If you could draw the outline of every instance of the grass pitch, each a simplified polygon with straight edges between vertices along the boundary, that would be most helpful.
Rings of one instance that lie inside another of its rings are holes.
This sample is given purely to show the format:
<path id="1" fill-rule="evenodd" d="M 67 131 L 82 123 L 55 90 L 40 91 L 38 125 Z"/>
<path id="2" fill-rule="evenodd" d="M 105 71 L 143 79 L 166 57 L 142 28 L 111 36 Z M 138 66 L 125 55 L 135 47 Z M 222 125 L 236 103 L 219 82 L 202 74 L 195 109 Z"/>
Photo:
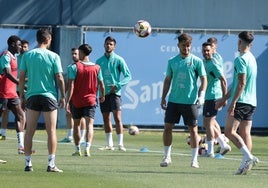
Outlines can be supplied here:
<path id="1" fill-rule="evenodd" d="M 235 176 L 234 174 L 240 163 L 241 155 L 238 149 L 231 144 L 233 150 L 227 154 L 224 159 L 216 159 L 199 157 L 200 169 L 194 169 L 190 167 L 191 155 L 190 147 L 185 143 L 188 133 L 180 132 L 173 133 L 172 164 L 165 168 L 159 166 L 163 155 L 162 138 L 162 132 L 157 132 L 141 131 L 139 135 L 133 136 L 126 134 L 124 136 L 124 143 L 127 149 L 127 152 L 117 151 L 101 151 L 97 148 L 106 145 L 104 130 L 95 130 L 95 136 L 91 152 L 91 157 L 74 157 L 70 155 L 74 152 L 74 143 L 59 143 L 56 158 L 56 165 L 65 172 L 61 173 L 46 173 L 47 157 L 46 132 L 43 130 L 38 130 L 35 135 L 33 148 L 37 151 L 32 158 L 34 172 L 24 172 L 24 155 L 17 155 L 17 143 L 15 130 L 8 130 L 7 135 L 7 141 L 0 141 L 1 155 L 0 159 L 7 160 L 7 163 L 0 165 L 0 183 L 1 187 L 15 187 L 26 188 L 36 187 L 41 188 L 45 187 L 68 188 L 80 187 L 109 188 L 135 188 L 140 187 L 145 188 L 186 187 L 211 188 L 209 187 L 240 188 L 254 188 L 267 187 L 268 181 L 268 150 L 267 137 L 253 136 L 253 154 L 257 156 L 261 161 L 253 168 L 248 175 L 240 176 Z M 65 129 L 58 129 L 57 134 L 59 140 L 65 137 Z M 149 152 L 141 152 L 140 149 L 145 147 Z M 114 133 L 114 141 L 116 144 L 116 137 Z"/>

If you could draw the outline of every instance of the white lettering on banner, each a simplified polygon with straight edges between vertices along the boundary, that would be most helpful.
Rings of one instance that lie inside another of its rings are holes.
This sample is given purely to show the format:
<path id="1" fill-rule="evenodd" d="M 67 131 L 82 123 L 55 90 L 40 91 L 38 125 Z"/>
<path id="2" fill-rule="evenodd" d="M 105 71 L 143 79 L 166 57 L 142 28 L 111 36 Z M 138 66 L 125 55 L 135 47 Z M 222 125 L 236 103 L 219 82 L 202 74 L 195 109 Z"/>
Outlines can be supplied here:
<path id="1" fill-rule="evenodd" d="M 160 51 L 163 52 L 179 52 L 178 47 L 176 46 L 162 45 L 160 47 Z"/>
<path id="2" fill-rule="evenodd" d="M 163 45 L 160 46 L 160 51 L 163 52 L 173 52 L 171 53 L 175 52 L 179 52 L 179 50 L 177 46 Z M 192 46 L 191 49 L 191 53 L 200 53 L 202 52 L 202 48 L 198 46 Z"/>
<path id="3" fill-rule="evenodd" d="M 126 86 L 125 92 L 123 93 L 125 97 L 129 100 L 129 103 L 124 103 L 122 106 L 122 108 L 127 109 L 136 109 L 140 102 L 141 103 L 147 103 L 152 101 L 153 100 L 157 100 L 161 97 L 163 85 L 163 83 L 164 82 L 160 81 L 156 83 L 152 83 L 151 85 L 146 85 L 140 86 L 140 89 L 138 90 L 133 88 L 136 86 L 141 82 L 138 80 L 131 80 Z M 140 95 L 138 94 L 139 92 L 140 94 Z"/>
<path id="4" fill-rule="evenodd" d="M 226 79 L 228 79 L 232 78 L 233 74 L 233 62 L 231 61 L 227 61 L 223 63 L 224 67 L 224 72 Z"/>

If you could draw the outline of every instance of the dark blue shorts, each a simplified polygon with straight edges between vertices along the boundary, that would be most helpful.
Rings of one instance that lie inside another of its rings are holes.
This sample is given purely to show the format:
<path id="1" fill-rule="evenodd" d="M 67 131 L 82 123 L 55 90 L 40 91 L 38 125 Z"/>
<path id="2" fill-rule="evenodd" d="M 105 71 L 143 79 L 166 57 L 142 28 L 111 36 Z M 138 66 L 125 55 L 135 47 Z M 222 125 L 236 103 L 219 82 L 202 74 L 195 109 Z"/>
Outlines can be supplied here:
<path id="1" fill-rule="evenodd" d="M 58 103 L 57 101 L 47 97 L 40 95 L 34 95 L 27 99 L 27 103 L 26 106 L 27 108 L 32 110 L 45 112 L 52 111 L 58 108 Z"/>
<path id="2" fill-rule="evenodd" d="M 115 110 L 117 111 L 121 110 L 122 100 L 121 101 L 121 96 L 114 94 L 108 94 L 110 95 L 105 95 L 105 101 L 102 103 L 100 103 L 100 108 L 102 113 L 105 112 L 111 112 Z"/>
<path id="3" fill-rule="evenodd" d="M 20 99 L 18 98 L 7 99 L 5 98 L 0 98 L 0 110 L 12 109 L 10 108 L 13 106 L 15 106 L 20 104 Z"/>
<path id="4" fill-rule="evenodd" d="M 253 116 L 256 109 L 257 108 L 249 104 L 241 103 L 236 103 L 236 105 L 234 111 L 234 118 L 238 120 L 239 121 L 244 121 L 242 120 L 251 121 L 253 118 Z"/>
<path id="5" fill-rule="evenodd" d="M 97 105 L 84 107 L 78 108 L 77 108 L 73 105 L 72 104 L 71 111 L 73 119 L 81 119 L 83 117 L 89 117 L 93 119 L 94 119 L 95 116 L 96 106 Z"/>
<path id="6" fill-rule="evenodd" d="M 169 102 L 168 101 L 167 108 L 165 114 L 165 120 L 164 118 L 165 123 L 179 123 L 181 115 L 183 118 L 184 124 L 188 126 L 197 126 L 198 124 L 198 109 L 196 104 L 180 104 Z"/>
<path id="7" fill-rule="evenodd" d="M 203 116 L 206 117 L 213 117 L 217 115 L 218 110 L 215 109 L 215 106 L 216 100 L 205 100 L 205 102 L 203 108 Z"/>

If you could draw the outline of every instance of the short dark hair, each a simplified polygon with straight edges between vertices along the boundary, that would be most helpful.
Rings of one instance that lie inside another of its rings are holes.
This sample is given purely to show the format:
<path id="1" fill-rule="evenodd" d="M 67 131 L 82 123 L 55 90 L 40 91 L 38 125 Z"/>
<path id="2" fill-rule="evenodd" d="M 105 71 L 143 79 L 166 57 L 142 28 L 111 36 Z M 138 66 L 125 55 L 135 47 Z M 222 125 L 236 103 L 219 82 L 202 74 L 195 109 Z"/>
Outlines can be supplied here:
<path id="1" fill-rule="evenodd" d="M 92 47 L 88 44 L 84 44 L 80 45 L 78 49 L 81 50 L 87 57 L 92 51 Z"/>
<path id="2" fill-rule="evenodd" d="M 249 44 L 254 40 L 254 36 L 253 33 L 252 33 L 248 31 L 241 31 L 243 32 L 239 33 L 238 37 L 240 37 L 238 38 Z"/>
<path id="3" fill-rule="evenodd" d="M 42 28 L 38 30 L 36 34 L 36 39 L 39 44 L 45 43 L 44 42 L 48 39 L 46 38 L 51 37 L 52 33 L 49 29 L 45 28 Z"/>
<path id="4" fill-rule="evenodd" d="M 78 48 L 74 47 L 70 50 L 73 51 L 78 50 Z"/>
<path id="5" fill-rule="evenodd" d="M 210 42 L 204 42 L 202 45 L 203 48 L 207 46 L 212 46 L 212 43 Z"/>
<path id="6" fill-rule="evenodd" d="M 192 37 L 188 34 L 184 33 L 180 35 L 179 34 L 178 39 L 179 43 L 182 42 L 187 42 L 192 43 Z"/>
<path id="7" fill-rule="evenodd" d="M 209 42 L 213 44 L 217 44 L 218 42 L 217 38 L 215 37 L 211 37 L 207 39 L 207 42 Z"/>
<path id="8" fill-rule="evenodd" d="M 107 38 L 106 36 L 105 43 L 108 41 L 110 41 L 114 42 L 115 45 L 116 43 L 116 39 L 110 36 L 108 36 Z"/>
<path id="9" fill-rule="evenodd" d="M 21 40 L 22 46 L 24 44 L 28 44 L 29 46 L 29 42 L 26 40 Z"/>
<path id="10" fill-rule="evenodd" d="M 14 35 L 12 35 L 8 38 L 7 42 L 8 46 L 13 46 L 11 45 L 16 44 L 17 41 L 21 41 L 21 40 L 18 36 Z"/>

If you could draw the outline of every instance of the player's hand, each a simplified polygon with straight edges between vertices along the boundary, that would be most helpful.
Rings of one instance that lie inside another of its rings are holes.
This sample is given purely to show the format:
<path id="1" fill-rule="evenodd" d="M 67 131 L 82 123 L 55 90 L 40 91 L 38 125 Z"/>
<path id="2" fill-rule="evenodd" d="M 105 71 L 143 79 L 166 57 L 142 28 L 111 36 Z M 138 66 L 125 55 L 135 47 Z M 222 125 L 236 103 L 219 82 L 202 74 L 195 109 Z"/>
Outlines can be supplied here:
<path id="1" fill-rule="evenodd" d="M 199 108 L 204 105 L 205 99 L 205 92 L 204 91 L 200 91 L 200 93 L 196 103 L 198 108 Z"/>
<path id="2" fill-rule="evenodd" d="M 161 103 L 162 104 L 160 104 L 162 109 L 164 110 L 168 109 L 167 108 L 166 100 L 162 98 Z"/>
<path id="3" fill-rule="evenodd" d="M 221 98 L 219 99 L 217 99 L 215 105 L 215 109 L 217 110 L 221 110 L 222 108 L 223 107 L 227 105 L 227 101 L 225 99 Z"/>
<path id="4" fill-rule="evenodd" d="M 110 93 L 116 93 L 117 87 L 114 85 L 110 85 L 111 88 Z"/>
<path id="5" fill-rule="evenodd" d="M 204 100 L 205 102 L 204 97 L 200 97 L 198 98 L 196 103 L 198 108 L 202 108 L 200 107 L 204 105 Z"/>
<path id="6" fill-rule="evenodd" d="M 234 116 L 235 103 L 231 103 L 229 106 L 228 110 L 228 114 L 231 116 Z"/>
<path id="7" fill-rule="evenodd" d="M 65 104 L 66 104 L 65 98 L 60 98 L 59 105 L 60 108 L 65 108 Z"/>
<path id="8" fill-rule="evenodd" d="M 105 96 L 103 96 L 99 97 L 100 104 L 101 102 L 102 104 L 105 100 Z"/>

